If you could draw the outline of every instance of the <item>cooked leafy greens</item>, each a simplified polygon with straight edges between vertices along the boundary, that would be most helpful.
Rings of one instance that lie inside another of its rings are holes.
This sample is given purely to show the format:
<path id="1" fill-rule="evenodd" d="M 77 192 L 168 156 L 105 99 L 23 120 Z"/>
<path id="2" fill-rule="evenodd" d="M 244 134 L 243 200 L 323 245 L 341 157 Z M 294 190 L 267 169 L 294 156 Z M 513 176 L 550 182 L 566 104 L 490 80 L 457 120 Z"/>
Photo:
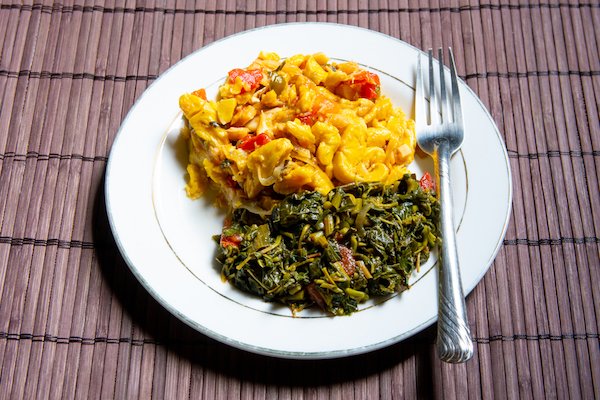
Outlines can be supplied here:
<path id="1" fill-rule="evenodd" d="M 236 209 L 232 214 L 230 224 L 215 239 L 219 244 L 217 259 L 222 266 L 222 276 L 238 288 L 257 295 L 268 301 L 276 301 L 289 305 L 294 313 L 314 304 L 332 315 L 343 315 L 353 313 L 360 303 L 372 296 L 388 295 L 408 289 L 408 279 L 411 273 L 428 259 L 430 251 L 440 240 L 436 222 L 440 207 L 434 192 L 422 186 L 413 175 L 408 175 L 388 186 L 378 183 L 358 183 L 337 187 L 324 196 L 316 192 L 304 192 L 287 196 L 266 216 L 260 216 L 243 209 Z"/>

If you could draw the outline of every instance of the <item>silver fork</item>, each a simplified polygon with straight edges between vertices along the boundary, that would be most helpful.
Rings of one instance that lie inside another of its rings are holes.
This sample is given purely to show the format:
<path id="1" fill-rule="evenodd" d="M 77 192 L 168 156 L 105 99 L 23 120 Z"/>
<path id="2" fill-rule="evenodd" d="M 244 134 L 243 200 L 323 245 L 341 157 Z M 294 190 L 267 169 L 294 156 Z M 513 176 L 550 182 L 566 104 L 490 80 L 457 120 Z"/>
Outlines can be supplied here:
<path id="1" fill-rule="evenodd" d="M 426 100 L 420 54 L 418 60 L 416 82 L 416 101 L 415 105 L 417 142 L 420 148 L 434 158 L 440 209 L 440 229 L 442 237 L 441 254 L 441 267 L 439 271 L 438 311 L 437 350 L 441 360 L 453 363 L 465 362 L 473 356 L 473 344 L 468 323 L 464 295 L 461 282 L 453 216 L 450 174 L 450 157 L 461 147 L 464 136 L 461 105 L 458 87 L 457 75 L 452 51 L 449 47 L 451 90 L 447 92 L 443 62 L 443 51 L 440 47 L 438 51 L 440 84 L 439 109 L 434 82 L 433 50 L 429 49 L 429 122 L 427 119 Z"/>

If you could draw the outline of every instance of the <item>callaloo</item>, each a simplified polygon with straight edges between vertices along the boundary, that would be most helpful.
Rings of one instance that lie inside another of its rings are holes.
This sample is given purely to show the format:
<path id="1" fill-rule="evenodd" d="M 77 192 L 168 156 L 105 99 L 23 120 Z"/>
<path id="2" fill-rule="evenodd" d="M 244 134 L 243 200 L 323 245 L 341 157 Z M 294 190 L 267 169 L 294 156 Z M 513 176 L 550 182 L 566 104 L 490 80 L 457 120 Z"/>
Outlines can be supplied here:
<path id="1" fill-rule="evenodd" d="M 242 208 L 234 210 L 221 234 L 214 237 L 219 244 L 217 260 L 222 264 L 222 277 L 238 288 L 259 296 L 268 301 L 276 301 L 288 305 L 293 313 L 315 304 L 330 315 L 346 315 L 356 311 L 359 304 L 374 296 L 388 295 L 408 289 L 410 274 L 427 260 L 431 249 L 441 241 L 436 223 L 440 206 L 431 187 L 428 174 L 420 181 L 407 173 L 402 179 L 387 185 L 380 183 L 357 183 L 337 187 L 325 195 L 314 191 L 290 194 L 274 207 L 270 215 L 260 216 Z"/>

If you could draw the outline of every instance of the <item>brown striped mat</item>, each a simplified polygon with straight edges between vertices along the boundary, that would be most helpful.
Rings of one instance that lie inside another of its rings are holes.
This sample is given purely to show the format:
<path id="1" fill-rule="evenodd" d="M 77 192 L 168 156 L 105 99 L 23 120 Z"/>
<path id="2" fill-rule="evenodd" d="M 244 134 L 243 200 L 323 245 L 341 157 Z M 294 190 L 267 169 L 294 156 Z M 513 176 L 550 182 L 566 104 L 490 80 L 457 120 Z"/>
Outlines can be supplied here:
<path id="1" fill-rule="evenodd" d="M 0 10 L 0 398 L 100 399 L 119 398 L 289 399 L 438 398 L 600 398 L 600 189 L 600 2 L 552 0 L 538 2 L 462 1 L 263 0 L 247 1 L 88 1 L 2 0 Z M 375 352 L 343 359 L 307 362 L 269 358 L 234 349 L 197 333 L 164 310 L 138 283 L 119 254 L 107 223 L 102 186 L 108 154 L 121 121 L 133 102 L 165 69 L 193 51 L 227 35 L 260 26 L 291 21 L 322 21 L 361 26 L 396 37 L 423 49 L 440 45 L 453 47 L 461 75 L 489 109 L 501 131 L 508 150 L 514 185 L 513 211 L 505 241 L 492 267 L 466 301 L 475 345 L 475 358 L 463 365 L 443 364 L 436 358 L 434 326 L 399 344 Z"/>

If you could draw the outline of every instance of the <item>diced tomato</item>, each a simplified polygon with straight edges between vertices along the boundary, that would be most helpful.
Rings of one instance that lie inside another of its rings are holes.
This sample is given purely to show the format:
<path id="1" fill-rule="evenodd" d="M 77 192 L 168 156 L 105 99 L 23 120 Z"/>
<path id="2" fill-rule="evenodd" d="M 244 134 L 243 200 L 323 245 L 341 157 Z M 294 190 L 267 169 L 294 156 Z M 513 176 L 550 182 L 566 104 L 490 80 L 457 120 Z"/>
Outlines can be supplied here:
<path id="1" fill-rule="evenodd" d="M 359 98 L 365 98 L 369 100 L 374 100 L 380 95 L 380 80 L 378 75 L 364 70 L 362 70 L 357 73 L 350 76 L 348 80 L 344 81 L 336 88 L 335 92 L 340 96 L 350 100 L 355 100 Z"/>
<path id="2" fill-rule="evenodd" d="M 379 93 L 378 91 L 378 87 L 371 84 L 365 84 L 360 87 L 360 97 L 370 100 L 374 100 L 378 97 Z"/>
<path id="3" fill-rule="evenodd" d="M 362 70 L 353 76 L 352 79 L 353 83 L 359 84 L 362 83 L 366 83 L 373 84 L 379 86 L 380 84 L 380 80 L 378 75 L 374 73 L 364 70 Z"/>
<path id="4" fill-rule="evenodd" d="M 354 258 L 350 249 L 343 245 L 339 245 L 340 254 L 342 258 L 341 262 L 344 269 L 347 274 L 351 277 L 353 276 L 356 270 L 356 261 Z"/>
<path id="5" fill-rule="evenodd" d="M 311 126 L 316 122 L 318 117 L 317 116 L 316 112 L 312 111 L 311 111 L 300 114 L 296 117 L 304 124 Z"/>
<path id="6" fill-rule="evenodd" d="M 241 242 L 243 238 L 239 235 L 235 234 L 236 235 L 228 235 L 230 236 L 221 235 L 220 242 L 221 247 L 226 247 L 231 246 L 237 248 Z"/>
<path id="7" fill-rule="evenodd" d="M 375 100 L 379 96 L 380 88 L 380 80 L 377 74 L 372 73 L 368 71 L 361 71 L 353 77 L 352 82 L 356 86 L 359 96 L 371 100 Z"/>
<path id="8" fill-rule="evenodd" d="M 203 99 L 203 100 L 207 100 L 206 92 L 204 88 L 202 88 L 197 90 L 193 92 L 192 93 L 192 94 Z"/>
<path id="9" fill-rule="evenodd" d="M 237 77 L 241 79 L 243 86 L 242 93 L 254 90 L 259 86 L 261 81 L 263 77 L 262 71 L 258 69 L 254 69 L 246 70 L 237 68 L 232 70 L 228 73 L 230 83 L 234 83 Z"/>
<path id="10" fill-rule="evenodd" d="M 429 172 L 425 172 L 425 174 L 420 178 L 419 183 L 420 187 L 424 190 L 434 190 L 435 188 L 435 183 L 432 178 Z"/>
<path id="11" fill-rule="evenodd" d="M 317 94 L 314 100 L 312 109 L 303 113 L 297 114 L 296 117 L 303 123 L 310 126 L 314 125 L 314 123 L 318 121 L 320 116 L 338 112 L 339 110 L 339 106 L 320 93 Z"/>
<path id="12" fill-rule="evenodd" d="M 270 139 L 267 135 L 263 134 L 259 134 L 257 135 L 250 135 L 238 141 L 237 147 L 245 151 L 250 152 L 254 151 L 259 147 L 264 145 L 270 141 Z"/>

